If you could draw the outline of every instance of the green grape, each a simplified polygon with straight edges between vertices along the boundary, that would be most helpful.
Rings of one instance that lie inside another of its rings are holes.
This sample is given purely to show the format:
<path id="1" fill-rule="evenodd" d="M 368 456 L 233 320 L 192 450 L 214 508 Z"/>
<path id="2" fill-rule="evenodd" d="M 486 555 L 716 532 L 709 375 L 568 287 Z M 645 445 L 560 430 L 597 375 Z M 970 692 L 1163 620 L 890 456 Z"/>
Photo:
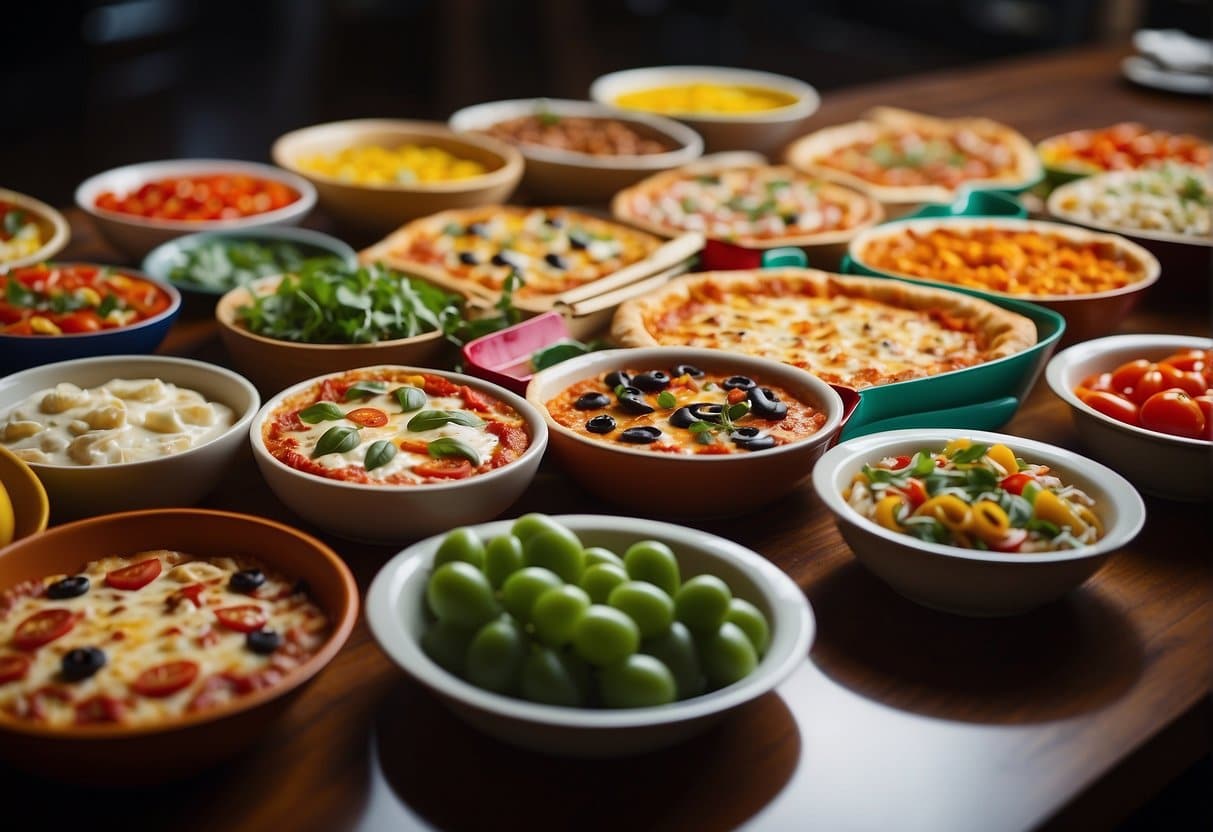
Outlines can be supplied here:
<path id="1" fill-rule="evenodd" d="M 531 611 L 531 621 L 538 639 L 549 646 L 560 646 L 569 642 L 580 618 L 590 606 L 591 602 L 585 591 L 575 585 L 566 584 L 546 591 L 534 602 Z"/>
<path id="2" fill-rule="evenodd" d="M 493 588 L 498 589 L 502 587 L 509 576 L 523 568 L 524 562 L 521 542 L 511 534 L 496 537 L 489 541 L 485 549 L 484 570 Z"/>
<path id="3" fill-rule="evenodd" d="M 725 620 L 736 625 L 746 634 L 759 657 L 765 655 L 770 641 L 770 632 L 768 623 L 762 612 L 750 602 L 734 597 L 730 602 Z"/>
<path id="4" fill-rule="evenodd" d="M 706 689 L 706 679 L 701 666 L 693 637 L 685 625 L 675 620 L 666 632 L 641 644 L 640 652 L 653 656 L 662 662 L 670 671 L 675 679 L 678 699 L 685 699 L 702 694 Z"/>
<path id="5" fill-rule="evenodd" d="M 522 668 L 521 683 L 521 692 L 524 698 L 540 703 L 575 707 L 585 704 L 582 691 L 566 663 L 558 653 L 550 648 L 539 647 L 533 649 L 524 661 Z"/>
<path id="6" fill-rule="evenodd" d="M 618 586 L 628 581 L 628 576 L 622 567 L 607 563 L 601 563 L 588 567 L 582 577 L 580 585 L 590 596 L 592 603 L 605 604 L 612 590 Z"/>
<path id="7" fill-rule="evenodd" d="M 538 598 L 546 591 L 564 585 L 559 576 L 549 570 L 538 567 L 526 567 L 509 576 L 502 588 L 503 603 L 507 611 L 520 621 L 525 623 L 530 621 L 532 609 Z"/>
<path id="8" fill-rule="evenodd" d="M 701 662 L 710 683 L 715 687 L 722 687 L 733 683 L 749 675 L 757 666 L 757 655 L 749 639 L 741 628 L 730 622 L 725 622 L 715 632 L 702 637 L 698 643 Z"/>
<path id="9" fill-rule="evenodd" d="M 674 598 L 676 617 L 696 633 L 713 632 L 718 629 L 726 617 L 732 597 L 727 584 L 719 578 L 705 574 L 690 579 L 680 588 Z"/>
<path id="10" fill-rule="evenodd" d="M 527 650 L 526 636 L 516 621 L 508 616 L 502 616 L 485 625 L 477 632 L 468 649 L 465 665 L 466 678 L 475 685 L 492 691 L 503 692 L 516 687 Z"/>
<path id="11" fill-rule="evenodd" d="M 639 630 L 631 618 L 615 608 L 597 604 L 589 607 L 578 622 L 573 635 L 573 645 L 578 655 L 590 663 L 599 666 L 612 664 L 620 661 L 635 652 L 639 643 Z"/>
<path id="12" fill-rule="evenodd" d="M 487 578 L 478 568 L 466 562 L 454 561 L 440 566 L 430 577 L 426 592 L 428 605 L 437 618 L 473 630 L 500 614 L 500 609 Z"/>
<path id="13" fill-rule="evenodd" d="M 445 563 L 459 561 L 468 563 L 478 568 L 483 568 L 485 561 L 485 548 L 475 531 L 470 528 L 463 527 L 451 531 L 442 541 L 434 556 L 433 565 L 435 569 Z"/>
<path id="14" fill-rule="evenodd" d="M 563 648 L 558 655 L 576 686 L 583 703 L 590 704 L 590 698 L 595 694 L 593 682 L 593 671 L 591 665 L 576 653 L 574 647 L 570 644 Z"/>
<path id="15" fill-rule="evenodd" d="M 624 612 L 636 623 L 642 638 L 650 638 L 666 632 L 674 618 L 674 603 L 670 596 L 654 585 L 643 581 L 630 581 L 614 588 L 609 595 L 608 604 Z"/>
<path id="16" fill-rule="evenodd" d="M 465 669 L 465 662 L 468 649 L 476 631 L 455 625 L 447 621 L 440 620 L 429 626 L 422 637 L 421 644 L 427 655 L 446 670 L 456 675 L 463 676 Z"/>
<path id="17" fill-rule="evenodd" d="M 573 541 L 577 541 L 576 535 L 571 531 L 547 515 L 539 513 L 530 513 L 519 518 L 515 521 L 511 529 L 512 534 L 518 538 L 525 545 L 530 538 L 542 532 L 553 531 Z"/>
<path id="18" fill-rule="evenodd" d="M 656 706 L 674 702 L 676 694 L 676 683 L 671 671 L 659 660 L 649 655 L 635 654 L 600 670 L 599 680 L 604 704 L 611 708 L 628 708 Z"/>
<path id="19" fill-rule="evenodd" d="M 622 569 L 625 566 L 623 560 L 613 552 L 603 547 L 591 547 L 584 550 L 586 567 L 588 568 L 594 565 L 601 564 L 608 564 L 617 566 Z"/>
<path id="20" fill-rule="evenodd" d="M 546 568 L 557 574 L 565 581 L 574 584 L 578 583 L 584 570 L 584 554 L 580 543 L 562 532 L 550 530 L 537 532 L 523 543 L 524 559 L 527 565 Z"/>
<path id="21" fill-rule="evenodd" d="M 625 568 L 630 578 L 639 581 L 646 581 L 657 586 L 672 597 L 677 592 L 680 582 L 678 563 L 671 549 L 663 543 L 649 540 L 636 543 L 629 547 L 624 556 Z"/>

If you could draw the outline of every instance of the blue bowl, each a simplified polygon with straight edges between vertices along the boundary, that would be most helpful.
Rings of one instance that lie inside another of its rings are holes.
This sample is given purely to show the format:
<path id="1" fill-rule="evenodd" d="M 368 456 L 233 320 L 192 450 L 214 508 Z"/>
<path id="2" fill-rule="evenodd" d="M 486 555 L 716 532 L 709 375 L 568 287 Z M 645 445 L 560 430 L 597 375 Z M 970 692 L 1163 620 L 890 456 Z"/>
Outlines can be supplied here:
<path id="1" fill-rule="evenodd" d="M 0 333 L 0 374 L 5 374 L 41 365 L 78 358 L 107 355 L 151 353 L 160 345 L 180 311 L 182 299 L 180 292 L 173 286 L 162 281 L 155 280 L 136 270 L 122 268 L 120 272 L 154 283 L 170 296 L 170 305 L 166 310 L 151 318 L 136 324 L 97 332 L 46 336 L 9 335 Z M 63 262 L 51 265 L 95 265 Z"/>

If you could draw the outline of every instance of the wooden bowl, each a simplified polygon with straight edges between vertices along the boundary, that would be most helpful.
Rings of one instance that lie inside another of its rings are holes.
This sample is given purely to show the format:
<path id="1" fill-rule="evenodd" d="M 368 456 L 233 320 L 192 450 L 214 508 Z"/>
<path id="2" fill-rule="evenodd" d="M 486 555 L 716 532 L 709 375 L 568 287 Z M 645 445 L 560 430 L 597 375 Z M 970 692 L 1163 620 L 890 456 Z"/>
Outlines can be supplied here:
<path id="1" fill-rule="evenodd" d="M 385 364 L 429 367 L 445 345 L 441 330 L 410 337 L 367 344 L 312 344 L 280 340 L 251 333 L 237 322 L 237 310 L 252 299 L 250 288 L 242 287 L 230 291 L 221 297 L 215 309 L 221 339 L 236 368 L 268 395 L 305 380 L 358 367 Z M 268 277 L 251 284 L 255 291 L 273 291 L 281 277 Z"/>
<path id="2" fill-rule="evenodd" d="M 329 618 L 332 632 L 317 652 L 274 686 L 244 695 L 229 703 L 157 725 L 134 726 L 104 725 L 53 728 L 0 716 L 0 756 L 11 765 L 40 775 L 92 785 L 132 785 L 162 781 L 196 772 L 246 748 L 339 651 L 352 630 L 359 611 L 359 593 L 350 571 L 334 552 L 318 540 L 289 527 L 266 519 L 227 512 L 192 509 L 162 509 L 108 515 L 68 524 L 18 542 L 0 552 L 0 589 L 52 574 L 73 572 L 86 562 L 117 553 L 166 548 L 204 556 L 245 553 L 286 574 L 307 581 L 313 599 Z"/>
<path id="3" fill-rule="evenodd" d="M 290 132 L 277 139 L 272 148 L 272 157 L 277 164 L 309 180 L 317 190 L 322 208 L 339 221 L 368 232 L 385 233 L 410 220 L 444 210 L 504 202 L 516 188 L 523 174 L 523 158 L 514 147 L 486 136 L 457 134 L 441 123 L 387 119 L 359 119 L 315 125 Z M 488 171 L 483 175 L 455 181 L 374 186 L 351 183 L 301 169 L 299 161 L 313 155 L 334 153 L 350 147 L 373 146 L 393 147 L 405 144 L 415 144 L 438 147 L 458 157 L 481 162 Z"/>
<path id="4" fill-rule="evenodd" d="M 45 530 L 49 519 L 49 501 L 44 487 L 27 463 L 17 457 L 5 447 L 0 446 L 0 481 L 11 503 L 14 516 L 14 528 L 12 541 L 16 541 Z"/>
<path id="5" fill-rule="evenodd" d="M 0 260 L 0 271 L 31 265 L 50 259 L 65 247 L 70 237 L 70 228 L 62 214 L 47 204 L 26 195 L 0 187 L 0 202 L 6 202 L 30 214 L 39 228 L 41 238 L 45 241 L 39 249 L 30 255 L 7 261 Z"/>

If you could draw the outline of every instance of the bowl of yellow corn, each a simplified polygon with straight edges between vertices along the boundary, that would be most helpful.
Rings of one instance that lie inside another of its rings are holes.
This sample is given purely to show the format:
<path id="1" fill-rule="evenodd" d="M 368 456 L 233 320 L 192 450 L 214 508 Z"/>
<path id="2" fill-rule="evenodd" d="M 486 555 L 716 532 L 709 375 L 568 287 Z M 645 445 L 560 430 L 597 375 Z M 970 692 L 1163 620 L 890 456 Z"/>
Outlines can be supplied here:
<path id="1" fill-rule="evenodd" d="M 386 232 L 412 219 L 449 209 L 506 201 L 522 177 L 523 159 L 514 147 L 486 136 L 457 134 L 440 123 L 386 119 L 360 119 L 320 124 L 287 133 L 274 143 L 271 154 L 277 164 L 306 178 L 315 186 L 322 209 L 339 222 L 367 232 Z"/>
<path id="2" fill-rule="evenodd" d="M 591 84 L 590 95 L 593 100 L 626 111 L 654 113 L 676 119 L 695 129 L 704 139 L 706 151 L 751 150 L 770 155 L 803 131 L 804 123 L 819 107 L 820 97 L 811 85 L 790 77 L 747 69 L 700 66 L 668 66 L 625 70 L 601 76 Z"/>
<path id="3" fill-rule="evenodd" d="M 17 192 L 0 188 L 0 272 L 41 262 L 50 259 L 67 245 L 70 234 L 68 224 L 62 214 L 43 202 Z"/>

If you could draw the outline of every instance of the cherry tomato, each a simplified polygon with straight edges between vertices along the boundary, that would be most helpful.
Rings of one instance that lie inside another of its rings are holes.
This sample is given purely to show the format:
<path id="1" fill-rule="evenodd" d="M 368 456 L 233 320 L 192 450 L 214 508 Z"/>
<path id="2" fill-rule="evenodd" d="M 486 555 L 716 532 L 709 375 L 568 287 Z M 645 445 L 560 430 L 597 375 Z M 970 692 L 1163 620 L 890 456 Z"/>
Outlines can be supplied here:
<path id="1" fill-rule="evenodd" d="M 162 567 L 158 558 L 151 558 L 107 573 L 106 580 L 107 586 L 117 589 L 131 591 L 140 589 L 148 584 L 160 575 Z"/>
<path id="2" fill-rule="evenodd" d="M 908 454 L 894 457 L 886 457 L 879 462 L 876 467 L 892 470 L 899 470 L 906 467 L 910 464 L 912 458 Z"/>
<path id="3" fill-rule="evenodd" d="M 1127 394 L 1128 398 L 1134 403 L 1141 406 L 1150 396 L 1169 388 L 1162 373 L 1156 365 L 1140 377 L 1137 382 Z"/>
<path id="4" fill-rule="evenodd" d="M 1213 395 L 1209 394 L 1193 397 L 1193 400 L 1200 408 L 1205 419 L 1205 431 L 1204 438 L 1213 440 Z"/>
<path id="5" fill-rule="evenodd" d="M 1205 418 L 1200 407 L 1186 392 L 1176 387 L 1153 395 L 1141 406 L 1140 415 L 1142 427 L 1169 434 L 1192 438 L 1201 438 L 1205 432 Z"/>
<path id="6" fill-rule="evenodd" d="M 904 495 L 911 508 L 916 508 L 927 500 L 928 494 L 922 481 L 916 478 L 912 477 L 908 479 L 905 487 L 897 490 Z"/>
<path id="7" fill-rule="evenodd" d="M 260 607 L 256 605 L 249 604 L 223 608 L 215 610 L 215 614 L 220 624 L 229 629 L 239 632 L 247 633 L 259 630 L 268 622 L 266 616 Z"/>
<path id="8" fill-rule="evenodd" d="M 364 427 L 381 427 L 387 424 L 388 420 L 387 414 L 383 411 L 379 409 L 370 407 L 362 407 L 350 411 L 346 414 L 346 418 Z"/>
<path id="9" fill-rule="evenodd" d="M 1004 490 L 1016 495 L 1021 495 L 1024 489 L 1028 483 L 1034 482 L 1034 477 L 1023 472 L 1010 475 L 1001 480 L 1000 485 Z"/>
<path id="10" fill-rule="evenodd" d="M 15 629 L 12 639 L 13 646 L 22 650 L 32 650 L 42 646 L 66 634 L 73 628 L 77 618 L 71 611 L 59 608 L 41 610 L 26 619 Z"/>
<path id="11" fill-rule="evenodd" d="M 1085 395 L 1078 396 L 1083 403 L 1106 416 L 1125 423 L 1133 425 L 1139 424 L 1139 416 L 1138 407 L 1134 402 L 1110 392 L 1089 392 Z"/>
<path id="12" fill-rule="evenodd" d="M 57 324 L 64 333 L 78 333 L 95 332 L 102 329 L 102 321 L 96 313 L 91 311 L 81 311 L 57 320 Z"/>
<path id="13" fill-rule="evenodd" d="M 1111 388 L 1118 392 L 1126 392 L 1133 389 L 1145 373 L 1154 368 L 1154 364 L 1144 359 L 1139 359 L 1120 365 L 1111 375 Z"/>
<path id="14" fill-rule="evenodd" d="M 100 693 L 75 704 L 75 724 L 105 724 L 121 722 L 124 714 L 125 708 L 121 701 L 112 697 Z"/>
<path id="15" fill-rule="evenodd" d="M 471 476 L 474 470 L 470 461 L 465 459 L 444 458 L 432 460 L 413 466 L 412 471 L 420 476 L 441 479 L 462 479 Z"/>
<path id="16" fill-rule="evenodd" d="M 1162 362 L 1182 371 L 1202 371 L 1213 365 L 1213 351 L 1194 349 L 1180 351 L 1166 358 Z"/>
<path id="17" fill-rule="evenodd" d="M 169 662 L 152 667 L 142 672 L 134 681 L 131 686 L 134 691 L 141 695 L 154 698 L 166 697 L 190 685 L 198 675 L 199 668 L 196 663 L 186 660 L 178 660 Z"/>
<path id="18" fill-rule="evenodd" d="M 1019 529 L 1013 528 L 1000 540 L 993 544 L 992 547 L 995 551 L 1008 553 L 1018 551 L 1020 547 L 1026 539 L 1028 532 L 1024 529 Z"/>
<path id="19" fill-rule="evenodd" d="M 1092 391 L 1111 391 L 1115 389 L 1113 383 L 1113 374 L 1105 372 L 1091 375 L 1082 380 L 1079 386 Z"/>
<path id="20" fill-rule="evenodd" d="M 1190 396 L 1197 396 L 1205 394 L 1208 390 L 1203 374 L 1195 371 L 1183 371 L 1162 361 L 1158 366 L 1159 371 L 1163 376 L 1167 389 L 1174 388 L 1183 389 Z"/>
<path id="21" fill-rule="evenodd" d="M 20 655 L 6 655 L 0 657 L 0 685 L 25 678 L 30 668 L 31 662 L 28 657 Z"/>

